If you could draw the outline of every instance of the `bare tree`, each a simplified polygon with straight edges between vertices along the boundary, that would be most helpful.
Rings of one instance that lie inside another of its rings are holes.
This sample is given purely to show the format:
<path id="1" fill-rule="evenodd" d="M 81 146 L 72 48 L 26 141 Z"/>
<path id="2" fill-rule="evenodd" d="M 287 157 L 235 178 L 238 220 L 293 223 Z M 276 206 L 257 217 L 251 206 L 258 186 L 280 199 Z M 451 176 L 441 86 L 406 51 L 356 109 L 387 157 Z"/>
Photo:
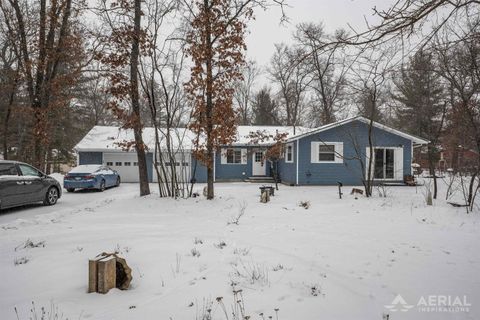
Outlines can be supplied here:
<path id="1" fill-rule="evenodd" d="M 300 62 L 305 53 L 302 49 L 289 47 L 284 44 L 277 44 L 272 58 L 268 72 L 277 85 L 278 89 L 279 102 L 284 112 L 284 124 L 294 127 L 295 134 L 295 127 L 301 124 L 301 116 L 305 107 L 305 97 L 309 84 L 309 79 L 307 70 L 305 69 L 305 65 Z"/>
<path id="2" fill-rule="evenodd" d="M 476 19 L 463 34 L 446 34 L 447 40 L 443 39 L 437 42 L 435 50 L 439 62 L 440 74 L 450 85 L 452 92 L 452 103 L 457 120 L 463 126 L 468 129 L 470 143 L 475 147 L 477 154 L 480 154 L 480 110 L 479 106 L 480 96 L 480 40 L 477 38 L 466 39 L 466 35 L 479 31 L 479 23 L 480 19 Z M 473 209 L 476 188 L 475 183 L 480 184 L 478 177 L 480 168 L 480 155 L 476 165 L 472 173 L 468 190 L 467 204 Z M 460 42 L 452 41 L 451 37 L 462 40 Z"/>
<path id="3" fill-rule="evenodd" d="M 352 137 L 355 148 L 356 158 L 359 162 L 362 170 L 363 176 L 362 180 L 364 185 L 366 196 L 369 197 L 372 195 L 373 182 L 375 177 L 374 170 L 374 137 L 373 133 L 374 125 L 374 121 L 379 121 L 381 118 L 381 108 L 386 94 L 386 90 L 385 86 L 387 82 L 389 60 L 387 55 L 387 51 L 379 52 L 371 51 L 360 57 L 350 70 L 351 76 L 349 86 L 352 93 L 356 95 L 358 103 L 357 106 L 361 114 L 369 120 L 367 132 L 368 146 L 367 151 L 364 153 L 356 142 L 356 137 Z"/>
<path id="4" fill-rule="evenodd" d="M 237 82 L 234 97 L 235 102 L 237 106 L 239 117 L 239 123 L 243 125 L 247 125 L 251 124 L 252 120 L 252 99 L 254 86 L 257 79 L 260 74 L 260 70 L 256 62 L 251 60 L 247 62 L 242 71 L 243 75 L 243 80 Z"/>
<path id="5" fill-rule="evenodd" d="M 344 108 L 346 103 L 346 91 L 347 83 L 346 76 L 349 66 L 347 59 L 348 57 L 342 46 L 338 45 L 329 48 L 325 48 L 325 44 L 329 42 L 333 37 L 325 33 L 322 24 L 306 23 L 301 23 L 298 26 L 294 37 L 299 46 L 308 53 L 302 62 L 310 77 L 309 86 L 314 93 L 312 101 L 312 117 L 314 126 L 318 126 L 334 122 L 336 121 L 336 114 Z M 337 31 L 338 35 L 342 31 Z"/>

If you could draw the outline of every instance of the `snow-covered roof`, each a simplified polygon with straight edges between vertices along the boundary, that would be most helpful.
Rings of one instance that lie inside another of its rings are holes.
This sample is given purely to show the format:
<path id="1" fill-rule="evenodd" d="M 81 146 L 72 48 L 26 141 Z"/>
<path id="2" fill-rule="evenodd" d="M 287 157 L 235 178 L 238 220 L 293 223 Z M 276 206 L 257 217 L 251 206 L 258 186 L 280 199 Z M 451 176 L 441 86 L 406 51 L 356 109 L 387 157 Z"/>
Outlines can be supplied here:
<path id="1" fill-rule="evenodd" d="M 290 137 L 287 141 L 294 141 L 310 135 L 325 131 L 354 121 L 360 121 L 369 124 L 370 120 L 364 117 L 360 116 L 356 116 L 354 117 L 348 118 L 340 121 L 329 124 L 316 128 L 304 133 L 300 133 Z M 386 131 L 397 135 L 409 140 L 416 144 L 428 144 L 430 141 L 424 139 L 401 131 L 387 126 L 374 121 L 373 122 L 373 126 Z"/>
<path id="2" fill-rule="evenodd" d="M 74 148 L 77 151 L 123 151 L 122 142 L 129 142 L 134 140 L 133 129 L 124 129 L 114 126 L 94 126 L 87 134 Z M 270 135 L 274 136 L 278 133 L 287 133 L 287 137 L 293 136 L 295 130 L 295 134 L 304 133 L 312 129 L 301 127 L 283 126 L 238 126 L 235 142 L 231 145 L 238 146 L 251 144 L 250 133 L 260 132 L 266 135 Z M 172 147 L 176 149 L 181 148 L 190 151 L 193 147 L 193 141 L 196 136 L 193 132 L 185 128 L 176 128 L 170 131 Z M 155 150 L 155 128 L 148 127 L 143 129 L 143 140 L 149 150 Z M 162 147 L 165 147 L 166 141 L 166 129 L 159 129 L 159 137 Z M 275 141 L 264 141 L 259 145 L 269 145 Z"/>
<path id="3" fill-rule="evenodd" d="M 236 141 L 232 145 L 236 146 L 243 145 L 248 145 L 252 143 L 252 139 L 250 136 L 251 133 L 259 133 L 265 136 L 270 136 L 274 137 L 278 134 L 282 134 L 287 133 L 287 138 L 293 136 L 296 134 L 302 134 L 312 130 L 313 129 L 303 127 L 295 126 L 297 127 L 289 126 L 238 126 L 237 129 Z M 271 140 L 257 143 L 259 145 L 269 145 L 275 142 Z"/>

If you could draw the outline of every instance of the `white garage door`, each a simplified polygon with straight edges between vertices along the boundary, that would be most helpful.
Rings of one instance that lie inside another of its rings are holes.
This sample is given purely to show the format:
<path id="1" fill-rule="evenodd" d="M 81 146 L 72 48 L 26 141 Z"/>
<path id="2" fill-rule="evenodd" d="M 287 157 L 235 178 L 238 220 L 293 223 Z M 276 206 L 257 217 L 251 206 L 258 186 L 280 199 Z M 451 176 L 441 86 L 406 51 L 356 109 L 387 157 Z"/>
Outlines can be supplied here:
<path id="1" fill-rule="evenodd" d="M 138 163 L 137 156 L 135 152 L 121 152 L 117 153 L 104 153 L 103 161 L 105 165 L 116 171 L 120 174 L 121 180 L 123 182 L 139 182 Z"/>
<path id="2" fill-rule="evenodd" d="M 164 156 L 164 169 L 163 171 L 159 164 L 158 168 L 162 177 L 162 180 L 170 182 L 172 179 L 172 169 L 175 168 L 177 182 L 184 182 L 189 183 L 191 174 L 190 165 L 191 161 L 191 156 L 189 152 L 179 152 L 175 154 L 175 161 L 169 161 L 168 157 Z M 154 169 L 153 177 L 153 181 L 157 183 L 157 175 Z"/>

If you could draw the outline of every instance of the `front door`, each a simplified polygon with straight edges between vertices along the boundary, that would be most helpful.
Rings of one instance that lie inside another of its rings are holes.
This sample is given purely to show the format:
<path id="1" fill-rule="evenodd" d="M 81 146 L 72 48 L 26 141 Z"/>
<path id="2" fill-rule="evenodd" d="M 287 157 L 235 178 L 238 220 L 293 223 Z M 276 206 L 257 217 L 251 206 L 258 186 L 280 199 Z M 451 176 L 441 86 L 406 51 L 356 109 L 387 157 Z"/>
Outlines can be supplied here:
<path id="1" fill-rule="evenodd" d="M 262 151 L 257 151 L 253 153 L 252 171 L 252 175 L 255 176 L 265 176 L 266 174 L 266 168 L 264 156 L 264 152 Z"/>

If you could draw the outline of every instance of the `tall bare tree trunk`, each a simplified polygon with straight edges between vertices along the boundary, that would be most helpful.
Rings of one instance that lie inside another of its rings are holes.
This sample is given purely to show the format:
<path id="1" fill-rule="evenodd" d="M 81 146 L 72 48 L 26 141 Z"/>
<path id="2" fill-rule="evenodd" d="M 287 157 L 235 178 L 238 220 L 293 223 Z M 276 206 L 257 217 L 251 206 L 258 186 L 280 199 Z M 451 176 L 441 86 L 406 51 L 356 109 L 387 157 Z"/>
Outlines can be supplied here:
<path id="1" fill-rule="evenodd" d="M 6 161 L 8 158 L 8 139 L 9 123 L 11 115 L 11 112 L 15 97 L 15 94 L 18 82 L 18 73 L 17 75 L 16 73 L 15 78 L 10 94 L 4 121 L 3 130 L 4 139 L 3 142 L 3 157 Z"/>
<path id="2" fill-rule="evenodd" d="M 140 185 L 140 196 L 144 196 L 150 194 L 148 179 L 147 166 L 145 148 L 142 135 L 142 125 L 140 111 L 138 76 L 139 55 L 140 51 L 139 47 L 141 28 L 141 0 L 135 0 L 134 27 L 133 31 L 132 46 L 130 57 L 130 77 L 132 110 L 134 118 L 134 127 L 133 127 L 135 143 L 135 148 L 137 153 Z"/>
<path id="3" fill-rule="evenodd" d="M 430 142 L 427 147 L 428 149 L 428 158 L 429 172 L 433 179 L 434 185 L 433 195 L 433 199 L 437 199 L 437 179 L 435 170 L 434 155 L 434 147 Z"/>
<path id="4" fill-rule="evenodd" d="M 206 24 L 206 43 L 207 50 L 206 69 L 207 74 L 206 107 L 206 120 L 207 124 L 206 128 L 207 140 L 207 146 L 208 160 L 209 158 L 207 169 L 207 199 L 214 199 L 214 173 L 213 166 L 215 165 L 214 160 L 214 151 L 212 138 L 213 122 L 213 102 L 212 98 L 213 94 L 213 81 L 212 58 L 211 26 L 210 25 L 210 14 L 208 14 L 208 18 Z M 204 0 L 205 10 L 209 11 L 210 5 L 208 0 Z"/>

